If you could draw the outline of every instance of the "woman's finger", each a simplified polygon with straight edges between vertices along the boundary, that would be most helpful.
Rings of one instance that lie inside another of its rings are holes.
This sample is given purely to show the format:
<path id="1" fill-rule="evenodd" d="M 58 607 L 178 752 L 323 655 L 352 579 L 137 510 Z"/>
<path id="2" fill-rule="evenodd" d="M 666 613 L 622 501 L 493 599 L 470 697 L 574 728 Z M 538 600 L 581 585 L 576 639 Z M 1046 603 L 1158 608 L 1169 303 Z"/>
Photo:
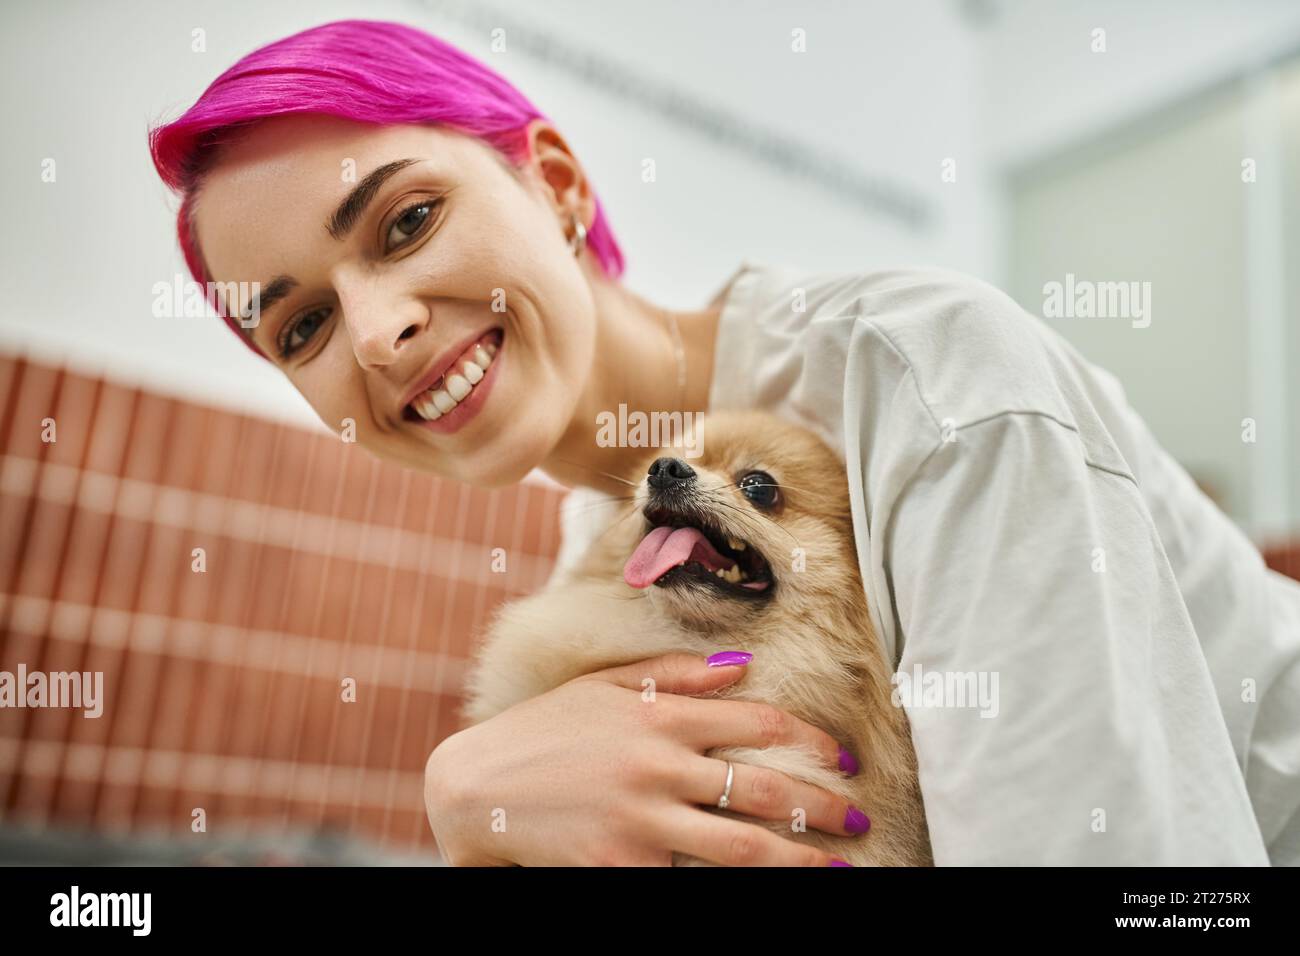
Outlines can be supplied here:
<path id="1" fill-rule="evenodd" d="M 839 836 L 853 836 L 866 833 L 871 824 L 865 812 L 835 794 L 771 769 L 733 762 L 734 774 L 728 809 L 741 814 L 767 820 L 793 822 L 795 811 L 803 811 L 802 820 L 808 827 Z M 684 769 L 682 797 L 693 803 L 715 807 L 724 790 L 727 772 L 727 761 L 700 756 L 693 759 Z"/>
<path id="2" fill-rule="evenodd" d="M 686 806 L 677 806 L 668 811 L 663 820 L 661 837 L 673 850 L 722 866 L 821 867 L 833 865 L 837 858 L 813 846 L 794 842 L 758 825 L 721 816 Z"/>
<path id="3" fill-rule="evenodd" d="M 608 668 L 575 679 L 578 680 L 603 680 L 641 693 L 652 685 L 656 693 L 690 695 L 708 693 L 743 678 L 745 667 L 739 662 L 748 660 L 748 655 L 715 655 L 716 661 L 684 652 L 667 654 L 626 665 Z"/>
<path id="4" fill-rule="evenodd" d="M 823 765 L 854 776 L 860 769 L 856 757 L 844 748 L 830 735 L 787 712 L 769 704 L 729 700 L 704 700 L 684 697 L 674 712 L 678 738 L 700 753 L 713 748 L 745 746 L 763 748 L 779 745 L 801 745 L 810 749 Z"/>

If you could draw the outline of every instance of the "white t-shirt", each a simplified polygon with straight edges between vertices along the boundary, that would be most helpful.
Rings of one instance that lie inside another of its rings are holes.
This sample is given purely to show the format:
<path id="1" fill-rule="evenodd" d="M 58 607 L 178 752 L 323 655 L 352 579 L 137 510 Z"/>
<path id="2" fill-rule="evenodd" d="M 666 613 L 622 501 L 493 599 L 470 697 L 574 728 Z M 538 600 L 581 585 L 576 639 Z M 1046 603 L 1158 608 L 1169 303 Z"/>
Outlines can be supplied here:
<path id="1" fill-rule="evenodd" d="M 1064 339 L 993 286 L 939 269 L 827 274 L 746 262 L 723 291 L 709 408 L 762 408 L 812 428 L 845 456 L 864 589 L 887 655 L 916 692 L 906 696 L 936 864 L 1297 865 L 1300 859 L 1300 585 L 1267 569 L 1256 549 L 1158 445 L 1111 375 L 1085 361 Z M 585 488 L 568 495 L 562 512 L 561 574 L 616 507 L 591 508 L 603 495 Z M 995 707 L 920 692 L 963 675 L 994 695 Z"/>

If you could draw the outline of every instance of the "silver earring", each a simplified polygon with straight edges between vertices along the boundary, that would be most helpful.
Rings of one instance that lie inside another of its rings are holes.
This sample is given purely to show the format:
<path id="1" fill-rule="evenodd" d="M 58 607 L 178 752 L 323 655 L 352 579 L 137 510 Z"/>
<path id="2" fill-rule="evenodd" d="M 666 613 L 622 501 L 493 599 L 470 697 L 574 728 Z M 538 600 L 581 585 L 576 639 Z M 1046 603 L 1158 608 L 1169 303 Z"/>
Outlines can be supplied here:
<path id="1" fill-rule="evenodd" d="M 587 229 L 575 212 L 572 216 L 574 228 L 574 235 L 569 241 L 570 246 L 575 255 L 580 254 L 585 246 L 587 237 Z"/>

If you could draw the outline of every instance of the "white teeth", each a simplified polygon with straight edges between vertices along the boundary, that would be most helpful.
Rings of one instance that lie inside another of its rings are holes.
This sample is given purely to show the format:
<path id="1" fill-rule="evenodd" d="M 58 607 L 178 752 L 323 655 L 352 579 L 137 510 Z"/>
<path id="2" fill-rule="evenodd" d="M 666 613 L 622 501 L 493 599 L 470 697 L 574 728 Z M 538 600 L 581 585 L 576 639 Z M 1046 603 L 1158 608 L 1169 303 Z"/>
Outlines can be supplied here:
<path id="1" fill-rule="evenodd" d="M 746 544 L 731 538 L 728 538 L 728 545 L 732 550 L 741 551 L 746 548 Z"/>
<path id="2" fill-rule="evenodd" d="M 734 565 L 728 569 L 715 569 L 714 575 L 730 583 L 735 584 L 747 579 L 745 574 L 738 565 Z"/>
<path id="3" fill-rule="evenodd" d="M 413 400 L 410 404 L 413 410 L 419 415 L 426 420 L 436 420 L 441 417 L 442 413 L 432 400 L 432 394 L 426 393 Z"/>
<path id="4" fill-rule="evenodd" d="M 446 387 L 447 391 L 456 402 L 460 402 L 469 394 L 472 389 L 471 383 L 464 377 L 457 374 L 452 374 L 446 381 Z"/>
<path id="5" fill-rule="evenodd" d="M 476 345 L 471 356 L 463 359 L 459 374 L 454 372 L 445 377 L 442 388 L 425 392 L 410 403 L 413 410 L 426 420 L 436 420 L 453 409 L 468 396 L 474 386 L 483 380 L 486 370 L 493 361 L 498 348 L 494 342 L 484 345 Z"/>

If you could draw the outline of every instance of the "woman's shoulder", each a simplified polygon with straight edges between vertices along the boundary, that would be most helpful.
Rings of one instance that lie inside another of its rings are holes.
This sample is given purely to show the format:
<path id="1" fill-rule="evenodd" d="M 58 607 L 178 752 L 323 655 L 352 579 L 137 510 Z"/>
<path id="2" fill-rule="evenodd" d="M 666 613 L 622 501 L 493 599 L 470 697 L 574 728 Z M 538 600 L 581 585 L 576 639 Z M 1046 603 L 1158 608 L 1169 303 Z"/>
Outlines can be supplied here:
<path id="1" fill-rule="evenodd" d="M 760 313 L 802 315 L 820 319 L 838 314 L 864 320 L 891 331 L 940 324 L 954 325 L 950 331 L 984 336 L 1009 323 L 1016 324 L 1034 320 L 1015 300 L 991 283 L 972 274 L 934 266 L 903 267 L 882 269 L 815 271 L 788 264 L 753 264 L 732 280 L 743 294 L 747 292 Z M 963 327 L 959 329 L 954 324 L 959 319 Z"/>
<path id="2" fill-rule="evenodd" d="M 1048 352 L 1059 344 L 1056 334 L 1002 290 L 975 275 L 929 266 L 872 270 L 812 271 L 784 264 L 756 266 L 741 279 L 749 283 L 738 291 L 749 299 L 744 322 L 786 337 L 821 341 L 823 327 L 831 327 L 848 346 L 867 349 L 885 344 L 927 381 L 950 379 L 968 386 L 969 376 L 1014 375 L 1047 371 Z"/>
<path id="3" fill-rule="evenodd" d="M 994 350 L 1009 359 L 1037 361 L 1044 324 L 994 284 L 973 275 L 941 267 L 924 266 L 904 268 L 816 271 L 788 264 L 750 264 L 728 284 L 733 323 L 772 331 L 784 337 L 797 336 L 819 324 L 839 324 L 846 335 L 859 325 L 866 325 L 891 342 L 912 361 L 924 364 L 932 354 L 975 347 L 983 354 Z"/>
<path id="4" fill-rule="evenodd" d="M 878 416 L 899 408 L 899 401 L 908 394 L 931 422 L 969 423 L 1010 411 L 1038 413 L 1069 423 L 1074 416 L 1069 397 L 1078 391 L 1066 379 L 1089 374 L 1089 367 L 1058 334 L 993 284 L 975 276 L 939 267 L 814 271 L 780 264 L 754 267 L 743 279 L 726 344 L 737 351 L 729 381 L 752 380 L 745 387 L 759 405 L 776 401 L 776 393 L 794 390 L 820 406 L 840 395 L 847 407 L 870 406 Z"/>

